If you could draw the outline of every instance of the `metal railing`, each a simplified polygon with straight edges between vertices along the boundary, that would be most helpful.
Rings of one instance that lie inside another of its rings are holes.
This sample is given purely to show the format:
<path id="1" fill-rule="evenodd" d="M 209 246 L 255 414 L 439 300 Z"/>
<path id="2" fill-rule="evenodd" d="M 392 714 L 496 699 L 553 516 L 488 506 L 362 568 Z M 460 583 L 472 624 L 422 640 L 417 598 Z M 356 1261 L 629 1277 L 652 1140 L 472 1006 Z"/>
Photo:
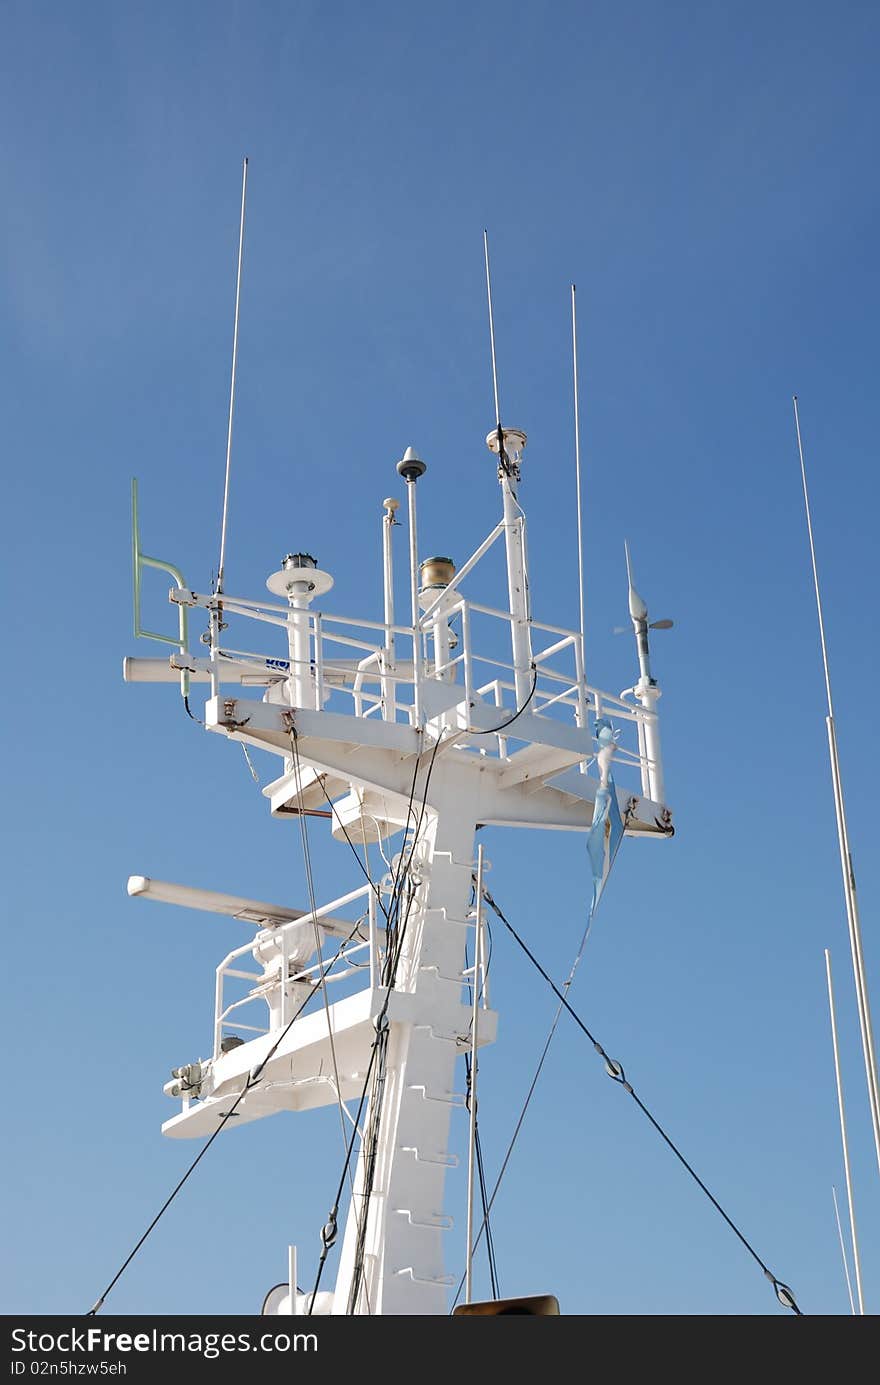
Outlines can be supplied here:
<path id="1" fill-rule="evenodd" d="M 378 914 L 380 908 L 377 887 L 369 883 L 294 920 L 260 932 L 253 940 L 228 952 L 215 971 L 214 1060 L 221 1056 L 225 1034 L 256 1036 L 281 1030 L 295 1017 L 302 1002 L 293 987 L 311 987 L 317 997 L 321 985 L 334 986 L 355 976 L 363 977 L 363 988 L 375 989 L 383 984 L 384 947 Z M 290 940 L 293 933 L 317 924 L 330 914 L 338 927 L 340 910 L 365 899 L 366 905 L 358 919 L 352 921 L 352 938 L 338 947 L 333 937 L 325 935 L 322 944 L 323 958 L 300 967 L 291 966 Z M 246 956 L 254 958 L 257 949 L 268 941 L 281 945 L 278 955 L 269 968 L 261 971 L 244 970 L 238 963 Z M 489 1006 L 487 924 L 481 915 L 481 960 L 479 980 L 482 1009 Z M 241 1011 L 260 1005 L 267 1006 L 273 1023 L 252 1024 L 241 1018 Z M 471 987 L 475 969 L 470 965 L 455 976 L 439 978 Z M 229 980 L 251 983 L 245 994 L 229 1000 L 226 991 Z M 469 928 L 477 927 L 477 910 L 472 910 L 462 922 Z M 356 928 L 366 923 L 367 938 L 355 935 Z M 438 970 L 431 964 L 419 967 L 420 973 Z M 336 955 L 328 966 L 335 945 Z M 352 962 L 357 955 L 365 960 Z"/>
<path id="2" fill-rule="evenodd" d="M 226 1032 L 245 1032 L 251 1035 L 266 1034 L 289 1023 L 295 1013 L 291 991 L 294 986 L 310 986 L 316 995 L 321 984 L 337 984 L 357 974 L 368 975 L 370 987 L 378 986 L 381 973 L 381 951 L 377 918 L 377 897 L 375 888 L 368 884 L 289 922 L 261 932 L 251 941 L 234 949 L 225 956 L 216 969 L 214 1029 L 214 1059 L 221 1055 L 221 1044 Z M 367 905 L 359 919 L 352 920 L 352 939 L 338 948 L 332 964 L 327 966 L 335 942 L 325 934 L 322 943 L 323 960 L 298 968 L 291 963 L 291 936 L 303 928 L 319 924 L 321 919 L 365 898 Z M 235 964 L 247 955 L 253 958 L 259 946 L 268 941 L 281 945 L 278 957 L 268 970 L 257 971 L 245 970 Z M 277 1024 L 249 1024 L 240 1018 L 241 1011 L 261 1003 L 277 1011 Z M 252 983 L 245 995 L 227 1001 L 226 984 L 229 979 Z M 365 921 L 369 932 L 366 939 L 355 936 L 355 931 Z M 367 954 L 364 962 L 352 964 L 351 959 L 358 954 Z M 270 1003 L 277 997 L 277 1008 Z"/>
<path id="3" fill-rule="evenodd" d="M 290 647 L 279 657 L 223 644 L 207 663 L 214 695 L 218 695 L 224 668 L 235 666 L 244 685 L 277 685 L 266 693 L 266 700 L 321 710 L 346 710 L 358 717 L 415 725 L 431 685 L 450 689 L 439 711 L 428 711 L 424 720 L 459 732 L 459 743 L 504 758 L 517 735 L 471 724 L 471 709 L 482 704 L 497 708 L 502 724 L 517 713 L 514 665 L 500 653 L 477 653 L 474 640 L 474 622 L 484 625 L 488 646 L 497 647 L 514 620 L 511 612 L 472 601 L 453 591 L 447 601 L 430 605 L 416 628 L 307 609 L 296 610 L 296 620 L 308 623 L 309 665 L 293 660 Z M 528 624 L 533 637 L 546 637 L 532 657 L 533 692 L 528 709 L 530 716 L 587 728 L 591 718 L 609 714 L 629 734 L 618 747 L 616 763 L 638 770 L 642 793 L 649 797 L 649 757 L 646 751 L 645 726 L 657 713 L 626 699 L 631 690 L 617 697 L 586 682 L 582 636 L 576 631 L 532 619 Z M 283 630 L 289 642 L 294 613 L 283 605 L 223 595 L 223 620 L 240 617 Z M 179 589 L 170 594 L 179 604 L 212 610 L 220 599 Z M 438 621 L 442 619 L 447 630 L 458 621 L 459 633 L 450 632 L 451 648 L 444 658 L 437 655 Z M 305 674 L 306 699 L 295 702 L 294 674 Z M 400 659 L 400 644 L 411 657 Z"/>

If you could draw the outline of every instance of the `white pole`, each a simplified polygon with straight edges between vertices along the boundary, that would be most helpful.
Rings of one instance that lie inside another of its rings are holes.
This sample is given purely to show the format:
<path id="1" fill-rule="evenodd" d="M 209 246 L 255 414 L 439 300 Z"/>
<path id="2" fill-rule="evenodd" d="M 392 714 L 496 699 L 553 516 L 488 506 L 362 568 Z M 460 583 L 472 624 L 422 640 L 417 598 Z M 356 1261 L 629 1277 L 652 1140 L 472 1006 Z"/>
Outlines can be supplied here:
<path id="1" fill-rule="evenodd" d="M 501 421 L 488 239 L 488 233 L 484 229 L 484 253 L 496 428 L 487 439 L 487 444 L 499 456 L 499 480 L 502 486 L 504 527 L 508 575 L 509 609 L 513 618 L 511 624 L 515 691 L 517 707 L 523 708 L 531 692 L 531 668 L 532 660 L 524 516 L 518 502 L 515 485 L 519 477 L 518 457 L 506 460 L 508 438 L 521 449 L 525 442 L 525 435 L 513 430 L 502 430 Z"/>
<path id="2" fill-rule="evenodd" d="M 856 1310 L 852 1292 L 852 1288 L 846 1251 L 839 1211 L 836 1192 L 836 1188 L 832 1184 L 832 1192 L 835 1215 L 848 1295 L 850 1303 L 852 1316 L 856 1314 Z"/>
<path id="3" fill-rule="evenodd" d="M 290 596 L 291 613 L 290 618 L 291 626 L 289 643 L 291 667 L 290 676 L 290 685 L 293 693 L 292 702 L 295 707 L 308 707 L 313 705 L 313 692 L 311 670 L 309 620 L 308 608 L 311 600 L 310 595 L 297 593 Z M 305 588 L 307 584 L 298 582 L 297 586 Z"/>
<path id="4" fill-rule="evenodd" d="M 860 1314 L 865 1314 L 861 1276 L 861 1266 L 856 1227 L 843 1093 L 840 1070 L 837 1029 L 833 991 L 830 950 L 825 949 L 825 959 L 832 1039 L 845 1177 L 852 1243 L 857 1296 Z"/>
<path id="5" fill-rule="evenodd" d="M 582 510 L 582 491 L 580 457 L 577 337 L 576 304 L 576 289 L 573 283 L 571 289 L 573 378 L 575 450 L 578 565 L 579 625 L 582 652 L 585 644 L 585 600 Z M 581 654 L 585 665 L 585 653 Z"/>
<path id="6" fill-rule="evenodd" d="M 289 1266 L 288 1270 L 289 1278 L 289 1311 L 290 1315 L 297 1315 L 297 1251 L 295 1246 L 291 1245 L 289 1248 Z"/>
<path id="7" fill-rule="evenodd" d="M 470 1074 L 470 1111 L 468 1157 L 466 1277 L 465 1282 L 465 1303 L 472 1303 L 472 1269 L 473 1255 L 475 1158 L 477 1111 L 477 1063 L 480 975 L 482 964 L 482 905 L 483 847 L 481 843 L 478 848 L 474 942 L 474 958 L 472 978 L 471 1063 Z"/>
<path id="8" fill-rule="evenodd" d="M 661 692 L 651 673 L 650 662 L 648 612 L 647 607 L 634 586 L 628 544 L 625 540 L 625 553 L 627 570 L 629 611 L 636 639 L 640 678 L 634 689 L 637 699 L 648 714 L 639 723 L 640 756 L 643 753 L 642 772 L 643 787 L 646 777 L 650 800 L 661 804 L 665 803 L 665 788 L 662 765 L 658 714 L 656 708 Z"/>
<path id="9" fill-rule="evenodd" d="M 829 714 L 826 719 L 841 867 L 842 873 L 861 1034 L 878 1164 L 880 1168 L 880 1095 L 878 1091 L 876 1056 L 862 945 L 859 911 L 855 887 L 854 869 L 849 844 L 834 720 Z"/>
<path id="10" fill-rule="evenodd" d="M 393 497 L 383 501 L 384 510 L 382 521 L 384 613 L 385 632 L 382 687 L 382 705 L 384 720 L 392 722 L 396 721 L 395 670 L 394 605 L 392 529 L 396 522 L 395 515 L 399 502 Z"/>
<path id="11" fill-rule="evenodd" d="M 221 528 L 220 552 L 216 588 L 216 594 L 222 594 L 225 568 L 226 542 L 234 409 L 237 362 L 240 300 L 248 166 L 248 160 L 245 156 L 243 163 L 239 242 L 238 253 L 230 395 L 228 422 L 225 476 Z"/>
<path id="12" fill-rule="evenodd" d="M 880 1169 L 880 1092 L 869 1000 L 862 947 L 861 931 L 853 865 L 849 843 L 834 721 L 829 667 L 804 459 L 800 427 L 797 396 L 793 396 L 793 404 L 818 620 L 828 709 L 826 721 L 841 865 L 860 1031 L 877 1161 Z"/>
<path id="13" fill-rule="evenodd" d="M 503 467 L 499 467 L 502 490 L 508 577 L 509 607 L 511 614 L 512 649 L 517 707 L 523 707 L 530 695 L 532 683 L 532 657 L 524 521 L 514 488 L 515 480 Z"/>
<path id="14" fill-rule="evenodd" d="M 484 252 L 490 335 L 491 356 L 496 423 L 496 428 L 500 429 L 501 423 L 499 393 L 497 371 L 493 307 L 492 302 L 488 239 L 488 232 L 484 228 Z"/>
<path id="15" fill-rule="evenodd" d="M 406 486 L 408 506 L 410 564 L 411 616 L 413 631 L 413 667 L 414 713 L 416 727 L 422 726 L 421 689 L 421 636 L 418 594 L 418 554 L 416 500 L 416 480 L 407 480 Z"/>

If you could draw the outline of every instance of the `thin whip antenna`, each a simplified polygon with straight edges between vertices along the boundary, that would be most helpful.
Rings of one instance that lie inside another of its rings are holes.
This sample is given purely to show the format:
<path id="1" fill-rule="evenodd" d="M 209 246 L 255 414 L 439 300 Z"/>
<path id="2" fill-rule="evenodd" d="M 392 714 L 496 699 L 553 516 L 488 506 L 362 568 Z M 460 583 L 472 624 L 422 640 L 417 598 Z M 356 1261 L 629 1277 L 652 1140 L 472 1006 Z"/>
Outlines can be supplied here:
<path id="1" fill-rule="evenodd" d="M 245 219 L 248 161 L 246 156 L 243 163 L 240 221 L 232 357 L 225 474 L 218 571 L 215 589 L 216 594 L 222 594 L 224 578 L 232 445 L 238 346 L 239 318 Z"/>
<path id="2" fill-rule="evenodd" d="M 580 453 L 577 336 L 576 305 L 576 289 L 572 283 L 571 290 L 573 381 L 575 455 L 577 502 L 578 578 L 580 631 L 582 650 L 585 642 L 585 605 L 582 500 Z"/>
<path id="3" fill-rule="evenodd" d="M 836 1189 L 832 1184 L 832 1193 L 838 1234 L 842 1257 L 846 1283 L 852 1315 L 856 1315 L 845 1245 L 840 1217 Z"/>
<path id="4" fill-rule="evenodd" d="M 490 336 L 491 355 L 496 424 L 500 436 L 501 422 L 497 368 L 493 309 L 492 300 L 489 254 L 488 231 L 484 228 L 484 249 L 487 295 Z"/>
<path id="5" fill-rule="evenodd" d="M 856 1289 L 860 1314 L 865 1315 L 861 1274 L 861 1265 L 856 1226 L 843 1091 L 841 1077 L 839 1057 L 837 1028 L 833 989 L 830 950 L 824 949 L 834 1063 L 846 1187 L 853 1255 Z M 846 1279 L 849 1285 L 849 1274 Z M 852 1302 L 852 1294 L 850 1289 L 850 1297 Z"/>
<path id="6" fill-rule="evenodd" d="M 805 467 L 800 427 L 797 396 L 793 396 L 793 403 L 818 617 L 828 708 L 826 723 L 844 894 L 860 1031 L 876 1155 L 880 1168 L 880 1091 L 862 943 L 854 870 L 849 843 L 832 701 L 829 669 Z"/>
<path id="7" fill-rule="evenodd" d="M 833 718 L 833 707 L 823 614 L 820 592 L 809 499 L 800 427 L 797 395 L 793 399 L 794 413 L 803 489 L 807 527 L 820 635 L 820 640 L 827 699 L 828 715 Z"/>

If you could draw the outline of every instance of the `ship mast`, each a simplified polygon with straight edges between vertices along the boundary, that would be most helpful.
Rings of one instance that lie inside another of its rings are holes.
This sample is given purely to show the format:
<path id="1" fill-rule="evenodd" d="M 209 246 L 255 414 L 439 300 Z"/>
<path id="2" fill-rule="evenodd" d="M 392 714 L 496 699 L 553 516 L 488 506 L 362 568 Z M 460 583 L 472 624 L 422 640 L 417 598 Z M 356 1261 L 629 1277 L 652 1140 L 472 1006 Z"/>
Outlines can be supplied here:
<path id="1" fill-rule="evenodd" d="M 449 558 L 418 559 L 416 538 L 409 564 L 419 583 L 409 626 L 394 624 L 389 532 L 395 506 L 384 501 L 382 581 L 384 620 L 362 621 L 317 609 L 332 590 L 332 579 L 308 552 L 290 553 L 267 583 L 275 602 L 173 588 L 171 601 L 191 612 L 203 610 L 214 630 L 221 600 L 225 622 L 248 620 L 285 638 L 285 657 L 243 655 L 212 642 L 208 658 L 176 653 L 169 661 L 126 659 L 127 679 L 169 682 L 185 668 L 193 685 L 209 684 L 203 719 L 209 732 L 278 754 L 284 773 L 263 789 L 274 817 L 329 816 L 334 838 L 350 846 L 403 839 L 389 874 L 321 907 L 299 910 L 200 891 L 199 906 L 245 919 L 258 929 L 254 938 L 231 951 L 216 970 L 214 1053 L 167 1087 L 182 1107 L 162 1128 L 172 1138 L 210 1134 L 236 1097 L 236 1125 L 276 1112 L 343 1102 L 362 1133 L 335 1283 L 301 1295 L 283 1311 L 416 1314 L 446 1312 L 452 1220 L 444 1210 L 445 1179 L 457 1162 L 449 1147 L 452 1115 L 466 1104 L 461 1061 L 471 1042 L 473 989 L 480 995 L 479 1045 L 494 1041 L 497 1024 L 478 970 L 464 961 L 488 953 L 476 945 L 479 910 L 472 904 L 476 829 L 485 824 L 589 832 L 599 779 L 579 770 L 595 753 L 587 714 L 612 714 L 629 733 L 632 774 L 659 783 L 659 742 L 650 735 L 656 711 L 586 686 L 580 633 L 537 622 L 524 605 L 529 583 L 522 510 L 517 494 L 526 435 L 502 428 L 499 467 L 502 520 L 457 573 Z M 459 585 L 503 534 L 510 609 L 487 606 L 464 595 Z M 661 799 L 618 787 L 618 804 L 630 834 L 667 835 L 670 815 Z M 478 656 L 470 625 L 476 615 L 507 627 L 510 661 Z M 410 448 L 399 465 L 415 536 L 415 490 L 426 467 Z M 317 975 L 314 926 L 341 951 L 343 969 Z M 176 888 L 156 882 L 132 893 L 177 903 Z M 369 962 L 362 989 L 350 991 L 356 951 Z M 339 998 L 300 1013 L 317 988 Z M 329 1260 L 335 1238 L 335 1210 L 322 1257 Z M 449 628 L 460 617 L 460 643 Z"/>
<path id="2" fill-rule="evenodd" d="M 466 1261 L 445 1206 L 446 1179 L 458 1162 L 451 1150 L 452 1119 L 467 1106 L 463 1065 L 468 1053 L 474 1079 L 478 1048 L 495 1040 L 498 1016 L 489 1008 L 481 901 L 475 890 L 477 829 L 487 825 L 590 833 L 598 792 L 617 794 L 617 815 L 629 835 L 668 836 L 673 829 L 664 796 L 656 706 L 659 691 L 649 667 L 647 613 L 630 580 L 630 609 L 639 653 L 640 681 L 617 698 L 586 684 L 583 631 L 540 622 L 533 613 L 521 487 L 526 434 L 501 422 L 487 236 L 485 249 L 495 420 L 485 442 L 497 460 L 502 516 L 458 571 L 451 557 L 420 557 L 416 508 L 428 467 L 410 446 L 396 467 L 405 492 L 409 553 L 409 622 L 396 619 L 392 541 L 399 501 L 393 495 L 382 501 L 381 620 L 337 614 L 325 606 L 334 580 L 305 549 L 288 553 L 266 581 L 272 600 L 231 596 L 221 579 L 212 593 L 197 593 L 180 582 L 169 595 L 181 614 L 203 612 L 208 624 L 207 658 L 181 646 L 169 661 L 126 659 L 128 680 L 207 684 L 202 724 L 212 734 L 278 755 L 283 772 L 263 789 L 273 817 L 300 820 L 310 899 L 304 909 L 133 877 L 132 895 L 207 909 L 242 920 L 256 930 L 252 938 L 228 952 L 216 970 L 212 1057 L 179 1067 L 165 1089 L 181 1106 L 162 1131 L 173 1138 L 210 1136 L 233 1110 L 237 1126 L 279 1112 L 336 1104 L 350 1138 L 343 1170 L 325 1217 L 313 1286 L 297 1292 L 307 1256 L 290 1248 L 289 1279 L 266 1297 L 265 1313 L 440 1314 L 447 1312 L 451 1255 Z M 320 907 L 312 896 L 306 818 L 327 819 L 334 838 L 352 851 L 368 881 Z M 508 599 L 488 605 L 471 594 L 473 573 L 503 536 Z M 612 716 L 625 738 L 601 749 L 601 774 L 586 772 L 597 754 L 590 720 Z M 390 866 L 382 881 L 373 881 L 357 850 L 375 842 Z M 271 652 L 253 654 L 254 628 L 277 641 Z M 475 637 L 474 620 L 500 630 L 484 649 Z M 329 1268 L 350 1187 L 334 1283 Z M 609 756 L 619 753 L 620 787 L 608 779 Z M 233 623 L 251 626 L 240 638 L 222 635 Z M 585 905 L 592 883 L 584 860 Z"/>

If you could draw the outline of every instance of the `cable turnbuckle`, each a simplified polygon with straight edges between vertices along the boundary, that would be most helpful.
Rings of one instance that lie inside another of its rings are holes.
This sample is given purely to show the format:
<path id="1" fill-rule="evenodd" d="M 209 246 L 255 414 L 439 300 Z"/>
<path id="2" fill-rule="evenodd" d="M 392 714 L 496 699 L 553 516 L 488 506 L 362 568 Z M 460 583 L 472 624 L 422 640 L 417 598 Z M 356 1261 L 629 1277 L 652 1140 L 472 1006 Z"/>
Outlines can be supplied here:
<path id="1" fill-rule="evenodd" d="M 329 1251 L 335 1243 L 338 1233 L 338 1227 L 335 1213 L 331 1211 L 327 1223 L 322 1227 L 320 1235 L 322 1243 L 325 1251 Z"/>

